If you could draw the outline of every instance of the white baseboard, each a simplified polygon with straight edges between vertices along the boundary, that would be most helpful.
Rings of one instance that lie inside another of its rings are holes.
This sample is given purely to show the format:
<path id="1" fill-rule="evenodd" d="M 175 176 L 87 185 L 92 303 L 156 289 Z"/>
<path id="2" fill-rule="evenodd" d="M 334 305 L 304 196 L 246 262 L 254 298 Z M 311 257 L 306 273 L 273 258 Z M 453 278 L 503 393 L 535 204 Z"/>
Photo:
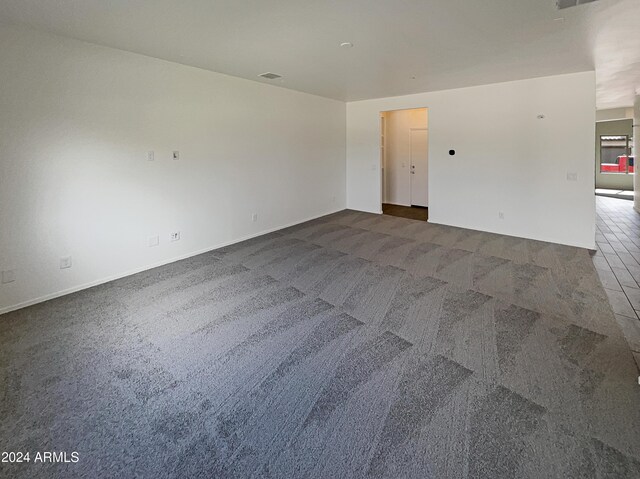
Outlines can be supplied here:
<path id="1" fill-rule="evenodd" d="M 141 267 L 118 274 L 52 293 L 30 300 L 25 301 L 5 307 L 0 308 L 0 315 L 73 293 L 142 272 L 215 250 L 224 247 L 287 228 L 342 211 L 345 209 L 343 208 L 318 215 L 255 233 L 233 240 L 222 243 L 197 251 L 152 264 Z"/>
<path id="2" fill-rule="evenodd" d="M 503 232 L 487 228 L 483 228 L 481 229 L 477 227 L 465 226 L 450 222 L 434 221 L 431 217 L 426 221 L 431 224 L 437 225 L 448 226 L 467 230 L 483 232 L 523 239 L 528 239 L 567 246 L 591 250 L 595 250 L 595 230 L 594 233 L 594 239 L 593 243 L 573 244 L 560 242 L 557 240 L 552 238 L 540 236 L 541 237 L 534 237 L 520 236 L 516 234 Z"/>

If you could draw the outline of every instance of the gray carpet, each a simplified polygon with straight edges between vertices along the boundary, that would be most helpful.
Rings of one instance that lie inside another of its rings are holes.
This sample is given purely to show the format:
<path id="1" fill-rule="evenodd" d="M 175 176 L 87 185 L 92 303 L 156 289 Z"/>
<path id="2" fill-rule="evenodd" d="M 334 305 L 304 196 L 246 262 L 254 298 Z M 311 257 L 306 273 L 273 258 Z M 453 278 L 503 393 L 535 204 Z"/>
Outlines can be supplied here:
<path id="1" fill-rule="evenodd" d="M 377 215 L 346 211 L 2 316 L 0 320 L 0 451 L 79 451 L 78 464 L 0 464 L 0 475 L 11 477 L 426 478 L 640 477 L 640 392 L 634 360 L 616 322 L 587 250 Z"/>

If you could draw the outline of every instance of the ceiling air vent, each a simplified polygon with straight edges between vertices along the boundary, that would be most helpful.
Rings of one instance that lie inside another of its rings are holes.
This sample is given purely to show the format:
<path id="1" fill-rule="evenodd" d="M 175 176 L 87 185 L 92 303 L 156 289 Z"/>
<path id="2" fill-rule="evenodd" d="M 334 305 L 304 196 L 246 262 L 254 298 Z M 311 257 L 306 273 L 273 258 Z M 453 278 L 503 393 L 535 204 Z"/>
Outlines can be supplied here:
<path id="1" fill-rule="evenodd" d="M 577 6 L 582 4 L 591 3 L 598 0 L 557 0 L 557 7 L 559 10 Z"/>
<path id="2" fill-rule="evenodd" d="M 260 74 L 259 77 L 260 77 L 271 80 L 275 79 L 282 78 L 282 76 L 274 73 L 268 72 L 266 73 Z"/>

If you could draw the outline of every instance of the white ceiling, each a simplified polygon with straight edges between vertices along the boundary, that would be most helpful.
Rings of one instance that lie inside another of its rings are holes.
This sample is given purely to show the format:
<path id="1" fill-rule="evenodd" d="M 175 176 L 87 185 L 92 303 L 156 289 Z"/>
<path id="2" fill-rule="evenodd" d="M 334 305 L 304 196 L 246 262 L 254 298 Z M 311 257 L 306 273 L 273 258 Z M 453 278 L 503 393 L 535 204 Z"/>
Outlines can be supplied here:
<path id="1" fill-rule="evenodd" d="M 604 0 L 560 11 L 555 8 L 554 0 L 110 0 L 1 0 L 0 5 L 0 22 L 21 25 L 95 43 L 345 101 L 391 96 L 596 69 L 598 108 L 632 106 L 636 88 L 640 87 L 640 0 Z M 257 75 L 269 71 L 284 75 L 282 80 L 262 80 Z M 339 48 L 341 42 L 353 42 L 353 49 Z"/>

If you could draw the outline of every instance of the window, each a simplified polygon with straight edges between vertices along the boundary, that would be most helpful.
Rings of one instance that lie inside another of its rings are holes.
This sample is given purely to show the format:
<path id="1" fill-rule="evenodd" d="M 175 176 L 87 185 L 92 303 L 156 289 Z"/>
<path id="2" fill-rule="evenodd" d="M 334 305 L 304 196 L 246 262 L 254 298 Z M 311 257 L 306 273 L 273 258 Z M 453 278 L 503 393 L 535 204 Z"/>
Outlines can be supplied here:
<path id="1" fill-rule="evenodd" d="M 634 170 L 634 158 L 631 153 L 631 147 L 633 139 L 626 135 L 609 135 L 600 137 L 600 173 L 625 174 L 633 174 Z"/>

